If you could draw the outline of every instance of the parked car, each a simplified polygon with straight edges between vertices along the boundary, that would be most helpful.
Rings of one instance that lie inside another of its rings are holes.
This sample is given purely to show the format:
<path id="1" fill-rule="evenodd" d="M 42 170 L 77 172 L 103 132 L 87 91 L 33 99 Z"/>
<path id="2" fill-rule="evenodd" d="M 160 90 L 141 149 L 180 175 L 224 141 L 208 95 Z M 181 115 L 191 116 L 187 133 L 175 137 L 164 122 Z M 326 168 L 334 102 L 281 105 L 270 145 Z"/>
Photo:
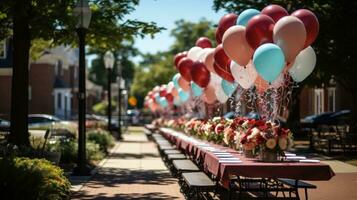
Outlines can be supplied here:
<path id="1" fill-rule="evenodd" d="M 30 125 L 41 124 L 45 124 L 55 122 L 60 122 L 62 121 L 58 118 L 54 116 L 45 114 L 30 114 L 28 117 L 28 124 Z"/>
<path id="2" fill-rule="evenodd" d="M 320 125 L 318 124 L 331 125 L 347 123 L 350 119 L 351 111 L 349 110 L 340 110 L 342 111 L 332 112 L 326 112 L 316 115 L 311 115 L 304 118 L 299 121 L 304 125 Z"/>
<path id="3" fill-rule="evenodd" d="M 77 127 L 77 123 L 69 121 L 64 121 L 54 116 L 46 114 L 30 114 L 28 117 L 28 123 L 29 129 L 42 130 L 51 130 L 51 136 L 68 137 L 76 137 Z"/>
<path id="4" fill-rule="evenodd" d="M 10 122 L 6 120 L 0 118 L 0 127 L 10 127 Z"/>

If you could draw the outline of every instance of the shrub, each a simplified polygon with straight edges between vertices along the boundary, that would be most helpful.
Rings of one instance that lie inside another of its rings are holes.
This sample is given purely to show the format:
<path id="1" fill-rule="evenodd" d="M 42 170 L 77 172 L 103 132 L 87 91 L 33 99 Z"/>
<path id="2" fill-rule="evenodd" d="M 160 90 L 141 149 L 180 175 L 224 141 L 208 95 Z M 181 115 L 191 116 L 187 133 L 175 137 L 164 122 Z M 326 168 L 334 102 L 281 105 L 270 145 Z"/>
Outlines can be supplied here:
<path id="1" fill-rule="evenodd" d="M 59 147 L 61 152 L 61 156 L 60 163 L 64 164 L 75 163 L 77 162 L 77 141 L 72 139 L 68 140 L 61 141 Z"/>
<path id="2" fill-rule="evenodd" d="M 76 163 L 77 161 L 78 144 L 76 140 L 65 140 L 67 141 L 62 141 L 59 146 L 61 153 L 61 159 L 60 163 L 65 164 Z M 86 146 L 86 156 L 88 161 L 95 161 L 100 160 L 104 158 L 104 152 L 101 151 L 99 145 L 91 141 L 87 141 Z"/>
<path id="3" fill-rule="evenodd" d="M 70 198 L 70 183 L 64 175 L 63 171 L 58 167 L 52 164 L 48 161 L 44 159 L 33 159 L 21 157 L 17 157 L 13 158 L 4 158 L 0 159 L 0 193 L 2 199 L 26 199 L 33 200 L 31 199 L 45 200 L 49 199 L 53 200 L 68 199 Z"/>
<path id="4" fill-rule="evenodd" d="M 108 153 L 108 151 L 107 151 L 109 148 L 114 146 L 114 137 L 108 132 L 102 129 L 96 129 L 88 132 L 87 131 L 87 136 L 88 140 L 93 142 L 99 145 L 101 151 Z"/>
<path id="5" fill-rule="evenodd" d="M 105 154 L 104 152 L 100 150 L 100 146 L 97 144 L 93 142 L 89 141 L 87 141 L 86 150 L 87 150 L 86 153 L 87 159 L 91 161 L 96 161 L 100 160 L 104 158 Z"/>

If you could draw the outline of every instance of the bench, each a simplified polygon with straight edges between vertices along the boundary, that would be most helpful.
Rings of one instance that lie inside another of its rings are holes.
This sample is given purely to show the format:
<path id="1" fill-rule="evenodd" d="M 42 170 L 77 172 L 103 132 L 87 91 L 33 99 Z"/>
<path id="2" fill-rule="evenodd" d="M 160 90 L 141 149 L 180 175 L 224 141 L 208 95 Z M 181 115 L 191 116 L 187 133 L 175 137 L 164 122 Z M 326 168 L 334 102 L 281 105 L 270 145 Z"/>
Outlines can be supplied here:
<path id="1" fill-rule="evenodd" d="M 295 193 L 297 198 L 300 199 L 298 191 L 298 189 L 304 189 L 305 197 L 306 200 L 308 199 L 308 195 L 307 190 L 310 189 L 314 189 L 318 188 L 314 185 L 303 181 L 291 179 L 280 178 L 276 180 L 278 181 L 278 182 L 291 188 L 292 188 Z M 291 197 L 291 191 L 289 191 L 289 197 Z"/>
<path id="2" fill-rule="evenodd" d="M 173 149 L 171 150 L 164 150 L 164 154 L 166 155 L 171 154 L 181 154 L 181 152 L 177 150 Z"/>
<path id="3" fill-rule="evenodd" d="M 174 146 L 170 145 L 159 145 L 159 149 L 160 151 L 169 150 L 175 150 L 176 148 Z"/>
<path id="4" fill-rule="evenodd" d="M 173 160 L 172 164 L 173 164 L 174 173 L 172 173 L 176 176 L 180 176 L 182 173 L 187 172 L 195 172 L 200 171 L 199 168 L 190 160 L 187 159 L 183 160 Z"/>
<path id="5" fill-rule="evenodd" d="M 187 157 L 183 154 L 168 154 L 167 157 L 168 160 L 170 161 L 174 160 L 187 159 Z"/>
<path id="6" fill-rule="evenodd" d="M 173 164 L 176 170 L 183 172 L 194 171 L 199 171 L 199 169 L 191 160 L 185 159 L 187 160 L 175 160 L 174 159 Z"/>
<path id="7" fill-rule="evenodd" d="M 190 199 L 194 197 L 196 197 L 196 199 L 200 199 L 200 196 L 201 198 L 203 192 L 209 192 L 214 191 L 216 186 L 215 182 L 210 179 L 205 173 L 201 172 L 189 172 L 187 173 L 182 173 L 182 177 L 186 185 L 188 190 L 186 194 L 187 194 L 188 199 Z"/>

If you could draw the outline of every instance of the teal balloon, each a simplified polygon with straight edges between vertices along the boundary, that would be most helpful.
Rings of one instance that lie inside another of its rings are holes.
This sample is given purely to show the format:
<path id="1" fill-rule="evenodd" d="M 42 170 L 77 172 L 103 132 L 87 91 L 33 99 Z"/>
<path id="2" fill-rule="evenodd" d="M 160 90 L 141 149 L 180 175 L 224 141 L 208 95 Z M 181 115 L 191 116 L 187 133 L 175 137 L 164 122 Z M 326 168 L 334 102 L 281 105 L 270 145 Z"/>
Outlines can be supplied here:
<path id="1" fill-rule="evenodd" d="M 175 106 L 180 106 L 182 103 L 180 99 L 181 98 L 176 98 L 175 96 L 173 103 Z"/>
<path id="2" fill-rule="evenodd" d="M 229 97 L 233 94 L 236 89 L 238 85 L 238 83 L 230 83 L 230 82 L 223 79 L 222 78 L 221 85 L 221 86 L 225 94 Z"/>
<path id="3" fill-rule="evenodd" d="M 178 91 L 178 96 L 179 94 L 180 99 L 182 102 L 186 102 L 189 98 L 189 93 L 185 92 L 181 87 Z"/>
<path id="4" fill-rule="evenodd" d="M 160 97 L 160 102 L 159 100 L 160 105 L 164 108 L 168 106 L 168 102 L 165 97 Z"/>
<path id="5" fill-rule="evenodd" d="M 173 78 L 172 80 L 176 89 L 179 89 L 180 87 L 178 83 L 178 80 L 180 76 L 180 74 L 176 73 Z"/>
<path id="6" fill-rule="evenodd" d="M 154 95 L 155 99 L 156 102 L 160 102 L 160 95 L 157 93 Z"/>
<path id="7" fill-rule="evenodd" d="M 241 14 L 240 13 L 237 19 L 237 25 L 246 26 L 247 26 L 249 20 L 253 17 L 261 13 L 259 12 L 261 11 L 259 11 L 255 9 L 248 9 L 244 10 Z"/>
<path id="8" fill-rule="evenodd" d="M 194 97 L 197 97 L 202 95 L 203 91 L 204 90 L 195 83 L 191 81 L 191 89 Z"/>
<path id="9" fill-rule="evenodd" d="M 276 45 L 271 43 L 267 43 L 262 45 L 257 48 L 253 56 L 253 62 L 257 71 L 263 79 L 269 82 L 270 83 L 277 79 L 283 69 L 285 65 L 285 58 L 284 54 L 282 50 L 279 46 Z"/>

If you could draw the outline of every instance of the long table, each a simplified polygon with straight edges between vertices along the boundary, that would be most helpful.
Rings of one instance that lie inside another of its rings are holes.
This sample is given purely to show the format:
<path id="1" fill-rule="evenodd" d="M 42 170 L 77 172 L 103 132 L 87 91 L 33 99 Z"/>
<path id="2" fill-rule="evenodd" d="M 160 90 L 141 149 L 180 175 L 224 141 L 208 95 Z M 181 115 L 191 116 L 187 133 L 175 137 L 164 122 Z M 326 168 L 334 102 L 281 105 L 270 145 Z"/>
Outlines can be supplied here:
<path id="1" fill-rule="evenodd" d="M 176 145 L 181 150 L 193 157 L 203 160 L 204 169 L 208 172 L 215 176 L 222 186 L 228 189 L 229 187 L 230 176 L 234 175 L 246 177 L 273 178 L 286 178 L 300 180 L 329 180 L 335 175 L 329 165 L 322 163 L 307 163 L 287 161 L 277 162 L 262 162 L 257 159 L 251 158 L 246 158 L 238 153 L 236 150 L 199 140 L 168 128 L 160 128 L 159 131 L 162 135 Z M 237 163 L 224 163 L 220 162 L 216 154 L 215 154 L 201 146 L 205 144 L 232 154 L 234 157 L 238 158 L 243 162 Z"/>

